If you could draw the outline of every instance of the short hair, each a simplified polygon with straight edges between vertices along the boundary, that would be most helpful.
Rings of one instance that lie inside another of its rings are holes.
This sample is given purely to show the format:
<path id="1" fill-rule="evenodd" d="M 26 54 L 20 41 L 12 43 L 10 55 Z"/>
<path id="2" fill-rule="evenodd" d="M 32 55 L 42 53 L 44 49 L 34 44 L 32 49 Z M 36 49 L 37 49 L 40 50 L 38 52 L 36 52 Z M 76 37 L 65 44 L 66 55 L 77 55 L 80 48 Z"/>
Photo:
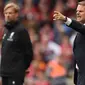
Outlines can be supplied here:
<path id="1" fill-rule="evenodd" d="M 78 1 L 78 5 L 80 5 L 85 6 L 85 1 L 84 0 L 79 2 Z"/>
<path id="2" fill-rule="evenodd" d="M 9 8 L 14 8 L 15 12 L 19 12 L 20 8 L 21 7 L 17 6 L 19 5 L 13 2 L 9 2 L 5 5 L 4 10 L 5 11 Z"/>

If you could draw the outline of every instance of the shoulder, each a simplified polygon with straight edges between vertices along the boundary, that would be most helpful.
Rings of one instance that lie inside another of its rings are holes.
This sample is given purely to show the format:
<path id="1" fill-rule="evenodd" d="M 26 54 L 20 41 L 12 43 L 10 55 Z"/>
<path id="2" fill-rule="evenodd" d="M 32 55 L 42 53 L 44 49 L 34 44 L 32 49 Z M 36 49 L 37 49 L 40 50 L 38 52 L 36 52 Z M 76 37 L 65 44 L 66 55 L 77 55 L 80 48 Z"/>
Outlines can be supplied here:
<path id="1" fill-rule="evenodd" d="M 23 33 L 21 32 L 25 33 L 23 32 L 28 33 L 27 28 L 25 28 L 25 26 L 21 23 L 19 23 L 17 27 L 16 28 L 16 29 L 18 33 Z"/>

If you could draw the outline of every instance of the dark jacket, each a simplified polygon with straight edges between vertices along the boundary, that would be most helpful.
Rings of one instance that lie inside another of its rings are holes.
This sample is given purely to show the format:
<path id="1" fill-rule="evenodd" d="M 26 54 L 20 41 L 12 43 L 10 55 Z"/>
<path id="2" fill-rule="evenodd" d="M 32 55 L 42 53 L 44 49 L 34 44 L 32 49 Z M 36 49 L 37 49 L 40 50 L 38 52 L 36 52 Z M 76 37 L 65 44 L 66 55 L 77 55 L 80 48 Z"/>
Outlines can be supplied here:
<path id="1" fill-rule="evenodd" d="M 31 62 L 33 57 L 33 53 L 32 46 L 28 33 L 24 26 L 22 25 L 20 21 L 15 21 L 17 22 L 6 23 L 5 26 L 7 31 L 5 32 L 3 38 L 2 43 L 1 56 L 2 54 L 1 63 L 1 76 L 11 76 L 24 77 L 26 69 L 28 68 Z"/>
<path id="2" fill-rule="evenodd" d="M 76 63 L 77 64 L 79 68 L 79 70 L 78 70 L 75 68 L 75 71 L 74 76 L 75 74 L 74 79 L 74 83 L 78 85 L 85 85 L 85 26 L 82 24 L 74 20 L 72 20 L 72 24 L 71 22 L 70 27 L 77 31 L 78 32 L 74 42 L 73 53 L 74 51 L 74 57 L 76 62 L 75 63 L 75 67 L 76 67 Z"/>

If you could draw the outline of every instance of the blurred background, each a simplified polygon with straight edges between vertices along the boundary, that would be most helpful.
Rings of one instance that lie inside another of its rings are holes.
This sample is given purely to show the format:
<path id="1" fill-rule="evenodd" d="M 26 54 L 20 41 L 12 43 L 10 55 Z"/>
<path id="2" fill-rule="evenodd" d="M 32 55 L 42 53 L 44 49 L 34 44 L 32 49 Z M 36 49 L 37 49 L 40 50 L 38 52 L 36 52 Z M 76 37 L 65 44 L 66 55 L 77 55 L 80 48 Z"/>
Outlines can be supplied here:
<path id="1" fill-rule="evenodd" d="M 34 54 L 32 63 L 31 64 L 29 68 L 27 69 L 25 79 L 24 85 L 73 85 L 73 79 L 74 71 L 73 73 L 74 67 L 74 61 L 73 63 L 74 58 L 72 49 L 73 45 L 73 43 L 76 33 L 75 31 L 65 25 L 63 22 L 59 21 L 53 21 L 53 14 L 54 10 L 58 10 L 59 11 L 68 17 L 73 18 L 71 19 L 76 19 L 76 15 L 75 15 L 77 4 L 77 3 L 82 0 L 0 0 L 0 44 L 1 42 L 4 30 L 4 25 L 3 27 L 4 22 L 4 18 L 3 11 L 4 6 L 8 1 L 12 1 L 16 3 L 20 6 L 21 10 L 20 11 L 20 18 L 28 31 L 33 47 Z M 1 79 L 0 81 L 0 85 L 1 85 Z M 0 46 L 1 48 L 1 43 Z M 1 55 L 0 57 L 1 59 Z"/>

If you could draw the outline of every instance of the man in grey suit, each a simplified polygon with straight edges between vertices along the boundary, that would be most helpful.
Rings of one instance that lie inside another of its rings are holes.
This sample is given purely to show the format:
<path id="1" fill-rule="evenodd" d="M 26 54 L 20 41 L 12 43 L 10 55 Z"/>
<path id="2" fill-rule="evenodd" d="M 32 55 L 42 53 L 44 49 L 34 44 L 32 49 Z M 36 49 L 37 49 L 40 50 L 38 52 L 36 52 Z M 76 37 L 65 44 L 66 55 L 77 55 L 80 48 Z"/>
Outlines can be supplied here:
<path id="1" fill-rule="evenodd" d="M 57 11 L 55 11 L 53 16 L 54 18 L 54 20 L 60 20 L 64 21 L 65 24 L 78 32 L 75 39 L 74 44 L 73 50 L 74 54 L 75 65 L 74 78 L 74 84 L 77 85 L 85 85 L 85 24 L 84 26 L 85 22 L 85 1 L 82 1 L 78 3 L 77 10 L 76 9 L 77 20 L 73 20 L 65 16 L 59 12 Z"/>

